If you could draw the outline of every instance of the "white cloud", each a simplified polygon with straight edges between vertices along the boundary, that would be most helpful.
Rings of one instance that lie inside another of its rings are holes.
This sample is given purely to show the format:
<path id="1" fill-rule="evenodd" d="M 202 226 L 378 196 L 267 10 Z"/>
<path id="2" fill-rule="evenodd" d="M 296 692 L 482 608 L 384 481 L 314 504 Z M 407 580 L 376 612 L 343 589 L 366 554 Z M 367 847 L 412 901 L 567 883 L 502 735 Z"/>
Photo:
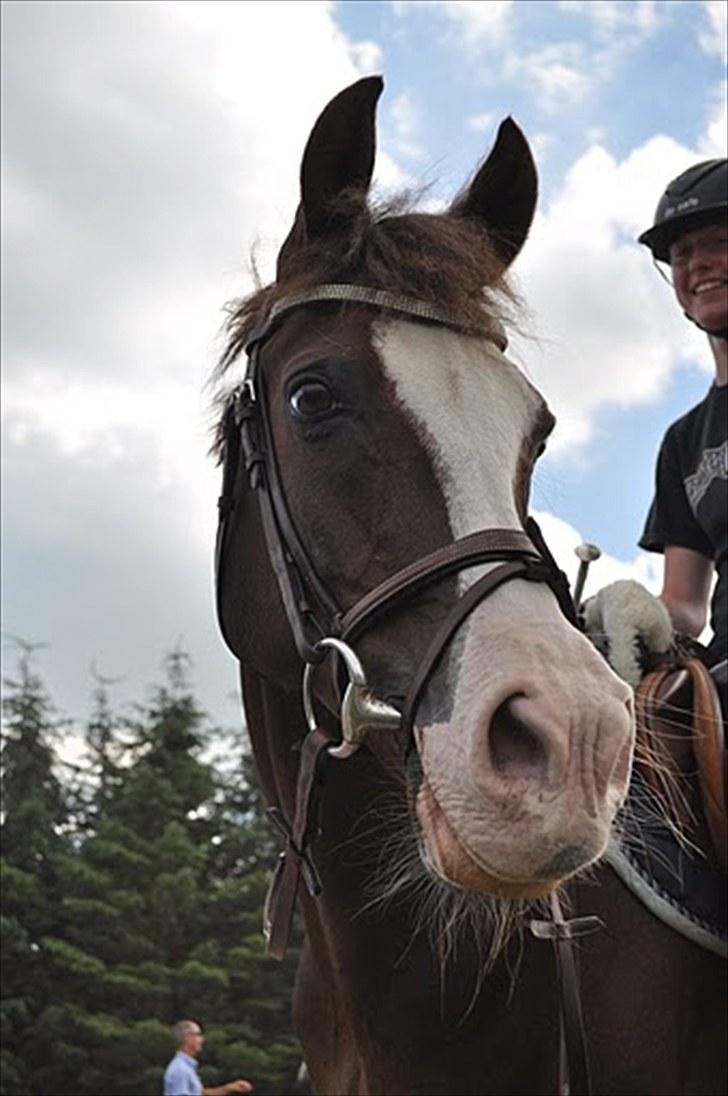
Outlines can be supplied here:
<path id="1" fill-rule="evenodd" d="M 469 48 L 494 48 L 502 45 L 508 36 L 510 30 L 513 11 L 513 0 L 439 0 L 405 0 L 394 4 L 393 9 L 398 16 L 410 15 L 416 9 L 439 10 L 447 17 L 460 40 Z"/>
<path id="2" fill-rule="evenodd" d="M 395 97 L 390 107 L 390 114 L 393 126 L 393 137 L 391 144 L 395 153 L 406 159 L 419 159 L 424 156 L 425 151 L 421 143 L 422 125 L 420 113 L 411 92 L 404 91 Z"/>
<path id="3" fill-rule="evenodd" d="M 471 116 L 466 119 L 466 127 L 472 131 L 481 133 L 488 133 L 493 129 L 496 119 L 496 111 L 486 111 Z"/>
<path id="4" fill-rule="evenodd" d="M 542 165 L 548 155 L 549 150 L 554 144 L 556 139 L 553 133 L 540 132 L 529 136 L 529 143 L 537 166 Z"/>
<path id="5" fill-rule="evenodd" d="M 384 52 L 378 43 L 367 40 L 354 43 L 348 43 L 348 52 L 357 70 L 363 74 L 376 74 L 382 72 L 384 65 Z"/>
<path id="6" fill-rule="evenodd" d="M 639 551 L 629 560 L 621 560 L 605 552 L 589 566 L 583 592 L 583 599 L 593 596 L 597 591 L 618 580 L 631 579 L 640 583 L 651 593 L 656 596 L 660 594 L 663 582 L 663 555 L 656 553 L 650 553 Z M 579 562 L 574 549 L 587 539 L 581 532 L 567 522 L 547 511 L 534 511 L 533 515 L 539 526 L 546 542 L 557 563 L 566 575 L 573 590 L 579 567 Z M 707 624 L 699 638 L 703 644 L 709 643 L 713 633 Z"/>
<path id="7" fill-rule="evenodd" d="M 246 268 L 249 248 L 257 239 L 265 279 L 297 203 L 297 162 L 312 122 L 329 97 L 358 77 L 384 65 L 378 43 L 349 41 L 336 24 L 331 2 L 266 3 L 12 4 L 4 12 L 4 445 L 18 474 L 12 562 L 13 626 L 31 625 L 31 638 L 46 638 L 61 652 L 67 677 L 78 674 L 77 651 L 67 636 L 68 620 L 85 632 L 84 644 L 96 644 L 99 605 L 105 605 L 104 644 L 94 650 L 110 673 L 125 672 L 124 651 L 135 649 L 140 619 L 150 622 L 134 665 L 155 663 L 183 613 L 191 636 L 204 635 L 207 679 L 219 654 L 229 681 L 233 673 L 215 634 L 208 586 L 218 475 L 204 456 L 207 444 L 201 389 L 212 362 L 223 300 L 252 288 Z M 664 136 L 618 161 L 596 143 L 575 165 L 551 205 L 540 215 L 518 270 L 542 345 L 523 344 L 523 358 L 561 417 L 558 437 L 564 452 L 591 436 L 595 411 L 608 402 L 635 403 L 652 397 L 680 356 L 705 357 L 704 339 L 686 324 L 631 237 L 649 221 L 662 185 L 697 156 Z M 582 53 L 566 43 L 526 53 L 512 78 L 530 84 L 547 104 L 589 93 L 595 51 Z M 493 3 L 433 3 L 471 53 L 507 48 L 516 5 Z M 419 145 L 423 137 L 412 89 L 392 107 L 401 140 Z M 409 182 L 394 141 L 377 160 L 377 182 L 385 188 Z M 724 93 L 707 125 L 698 156 L 719 154 L 726 134 Z M 571 552 L 575 532 L 550 526 Z M 649 22 L 640 5 L 618 5 L 640 17 Z M 471 126 L 487 126 L 484 112 L 471 118 Z M 186 599 L 191 589 L 197 599 L 190 616 Z M 406 2 L 400 15 L 422 6 Z"/>
<path id="8" fill-rule="evenodd" d="M 373 43 L 349 43 L 333 20 L 333 4 L 297 3 L 85 5 L 15 5 L 5 16 L 4 357 L 8 386 L 3 407 L 16 418 L 36 414 L 20 397 L 32 384 L 80 382 L 103 393 L 109 377 L 127 396 L 97 400 L 95 428 L 126 421 L 129 409 L 164 378 L 173 386 L 183 380 L 197 392 L 211 367 L 223 301 L 252 287 L 246 270 L 250 246 L 257 240 L 265 278 L 272 275 L 274 250 L 285 234 L 297 202 L 297 163 L 312 122 L 329 97 L 362 74 L 357 65 L 381 59 Z M 55 427 L 63 439 L 70 429 L 95 429 L 89 421 L 65 408 Z M 378 179 L 391 186 L 404 175 L 389 155 L 378 160 Z M 161 415 L 155 429 L 165 430 L 169 417 Z"/>
<path id="9" fill-rule="evenodd" d="M 630 560 L 624 561 L 604 553 L 590 566 L 584 590 L 584 597 L 590 597 L 598 590 L 612 582 L 622 579 L 633 579 L 640 582 L 653 594 L 658 594 L 662 584 L 662 556 L 640 552 Z M 534 511 L 533 515 L 540 527 L 546 541 L 559 566 L 566 574 L 573 588 L 579 565 L 574 549 L 586 539 L 580 532 L 568 523 L 546 511 Z"/>
<path id="10" fill-rule="evenodd" d="M 173 620 L 177 616 L 209 678 L 235 680 L 215 631 L 209 584 L 219 474 L 208 459 L 203 385 L 213 364 L 224 300 L 253 288 L 247 269 L 249 248 L 258 239 L 263 278 L 271 277 L 275 252 L 289 226 L 298 200 L 298 162 L 311 125 L 329 98 L 383 60 L 374 42 L 349 42 L 334 21 L 334 4 L 298 0 L 294 3 L 11 4 L 3 14 L 4 253 L 3 257 L 4 465 L 32 489 L 15 491 L 5 563 L 18 596 L 6 600 L 7 623 L 52 643 L 69 681 L 83 674 L 90 642 L 112 672 L 126 670 L 122 652 L 133 650 L 140 620 L 152 619 L 133 667 L 155 660 L 176 637 Z M 378 158 L 377 177 L 384 184 L 400 183 L 404 174 L 390 155 Z M 34 567 L 49 572 L 43 598 L 31 590 Z M 86 629 L 85 639 L 65 636 L 69 620 Z M 93 631 L 107 585 L 108 618 Z M 97 502 L 102 521 L 86 501 L 84 483 Z M 46 505 L 27 507 L 27 497 L 39 500 L 45 490 Z"/>
<path id="11" fill-rule="evenodd" d="M 728 4 L 723 0 L 703 0 L 702 7 L 705 17 L 703 26 L 699 28 L 698 39 L 701 48 L 710 55 L 718 55 L 724 63 L 728 60 Z"/>
<path id="12" fill-rule="evenodd" d="M 656 30 L 659 25 L 658 9 L 655 0 L 638 0 L 627 3 L 622 0 L 560 0 L 558 7 L 565 12 L 585 15 L 590 20 L 594 35 L 603 41 L 612 41 L 619 38 L 624 42 L 625 35 L 642 39 Z"/>
<path id="13" fill-rule="evenodd" d="M 698 145 L 700 154 L 706 158 L 717 158 L 726 156 L 726 135 L 728 131 L 728 119 L 727 98 L 728 84 L 723 81 L 716 90 L 710 109 L 711 114 L 704 137 Z"/>
<path id="14" fill-rule="evenodd" d="M 239 705 L 229 699 L 236 687 L 236 670 L 216 631 L 210 555 L 214 534 L 214 501 L 220 487 L 215 469 L 201 461 L 201 449 L 185 456 L 191 479 L 184 480 L 184 466 L 172 477 L 160 477 L 159 437 L 144 426 L 116 428 L 106 433 L 105 444 L 87 446 L 83 451 L 63 452 L 56 435 L 34 422 L 24 445 L 5 443 L 3 504 L 4 508 L 3 603 L 4 627 L 12 633 L 48 642 L 46 678 L 55 699 L 64 710 L 80 717 L 87 708 L 91 685 L 89 668 L 94 661 L 106 674 L 125 679 L 114 693 L 123 700 L 139 700 L 143 690 L 157 677 L 162 656 L 181 639 L 196 661 L 201 702 L 218 719 L 233 726 L 239 722 Z M 188 451 L 193 448 L 193 434 L 180 438 Z M 169 410 L 178 415 L 180 406 L 175 400 Z"/>
<path id="15" fill-rule="evenodd" d="M 558 418 L 553 447 L 563 455 L 576 451 L 593 437 L 595 415 L 600 408 L 636 406 L 655 400 L 665 388 L 672 370 L 681 362 L 695 362 L 709 374 L 714 368 L 705 337 L 684 319 L 668 286 L 659 279 L 646 250 L 635 243 L 636 235 L 651 223 L 657 200 L 667 182 L 703 155 L 667 137 L 654 137 L 619 161 L 599 145 L 594 145 L 574 163 L 550 205 L 536 217 L 531 237 L 516 267 L 519 284 L 531 311 L 536 341 L 514 337 L 514 352 L 548 399 Z"/>
<path id="16" fill-rule="evenodd" d="M 514 81 L 521 79 L 528 82 L 537 94 L 537 101 L 540 107 L 548 112 L 556 112 L 565 102 L 573 103 L 584 98 L 594 81 L 584 64 L 584 46 L 575 42 L 552 43 L 531 52 L 511 50 L 503 62 L 503 74 L 506 79 Z"/>
<path id="17" fill-rule="evenodd" d="M 453 32 L 450 37 L 472 58 L 479 61 L 485 49 L 499 49 L 501 58 L 489 59 L 488 76 L 481 72 L 480 78 L 533 88 L 536 105 L 548 113 L 554 113 L 566 105 L 582 102 L 597 85 L 611 79 L 628 54 L 640 46 L 658 30 L 668 16 L 654 0 L 560 0 L 557 7 L 563 12 L 583 17 L 586 21 L 586 33 L 530 48 L 524 45 L 528 34 L 521 35 L 517 20 L 523 15 L 524 31 L 528 28 L 528 4 L 514 5 L 511 0 L 406 0 L 393 5 L 395 13 L 402 17 L 422 9 L 438 12 L 450 21 Z"/>
<path id="18" fill-rule="evenodd" d="M 548 113 L 554 113 L 566 106 L 583 102 L 597 86 L 610 80 L 630 52 L 638 48 L 659 29 L 666 16 L 659 14 L 654 0 L 639 0 L 629 3 L 619 0 L 560 0 L 558 7 L 563 12 L 586 17 L 588 32 L 577 38 L 553 42 L 530 51 L 511 49 L 504 59 L 502 72 L 505 79 L 526 81 L 539 92 L 538 105 Z"/>

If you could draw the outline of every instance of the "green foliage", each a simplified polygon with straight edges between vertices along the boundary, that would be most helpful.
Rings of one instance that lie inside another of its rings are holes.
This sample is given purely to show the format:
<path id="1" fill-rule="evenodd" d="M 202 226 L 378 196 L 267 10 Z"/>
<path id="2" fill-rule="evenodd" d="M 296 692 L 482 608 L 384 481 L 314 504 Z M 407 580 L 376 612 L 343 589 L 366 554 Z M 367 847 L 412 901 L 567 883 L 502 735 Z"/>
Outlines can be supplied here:
<path id="1" fill-rule="evenodd" d="M 173 1052 L 170 1025 L 187 1015 L 196 1018 L 207 1034 L 200 1067 L 204 1084 L 217 1085 L 239 1076 L 251 1077 L 259 1094 L 291 1091 L 301 1055 L 290 1029 L 290 994 L 298 949 L 279 965 L 265 958 L 259 925 L 268 876 L 278 852 L 239 736 L 212 729 L 191 692 L 186 655 L 177 649 L 166 660 L 164 681 L 129 719 L 113 712 L 106 683 L 97 677 L 93 713 L 86 730 L 86 756 L 62 778 L 54 746 L 61 722 L 32 663 L 32 650 L 22 648 L 17 677 L 7 683 L 3 721 L 3 906 L 2 1073 L 0 1096 L 138 1096 L 160 1092 L 162 1072 Z M 206 760 L 213 742 L 225 744 L 226 766 Z"/>

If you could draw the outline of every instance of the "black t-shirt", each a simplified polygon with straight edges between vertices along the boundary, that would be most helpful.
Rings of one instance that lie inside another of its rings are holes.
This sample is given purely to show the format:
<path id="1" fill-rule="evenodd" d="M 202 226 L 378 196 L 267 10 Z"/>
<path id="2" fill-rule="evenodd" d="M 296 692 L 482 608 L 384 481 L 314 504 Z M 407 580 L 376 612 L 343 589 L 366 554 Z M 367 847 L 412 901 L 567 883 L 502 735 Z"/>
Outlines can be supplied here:
<path id="1" fill-rule="evenodd" d="M 709 646 L 711 664 L 726 657 L 728 646 L 728 521 L 728 386 L 713 385 L 704 399 L 668 429 L 659 452 L 656 476 L 656 491 L 639 545 L 644 549 L 661 552 L 672 546 L 690 548 L 713 561 L 718 577 L 711 604 L 711 626 L 714 636 Z"/>

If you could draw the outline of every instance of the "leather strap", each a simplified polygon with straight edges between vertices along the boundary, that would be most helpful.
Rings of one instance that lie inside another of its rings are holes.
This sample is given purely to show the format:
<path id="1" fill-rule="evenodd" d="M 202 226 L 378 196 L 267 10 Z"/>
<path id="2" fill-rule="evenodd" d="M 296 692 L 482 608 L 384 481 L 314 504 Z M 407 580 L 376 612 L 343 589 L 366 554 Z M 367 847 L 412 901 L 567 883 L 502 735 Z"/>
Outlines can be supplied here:
<path id="1" fill-rule="evenodd" d="M 421 558 L 392 575 L 366 594 L 343 617 L 340 630 L 341 638 L 348 642 L 370 625 L 377 616 L 405 598 L 413 595 L 431 583 L 459 570 L 498 559 L 506 559 L 511 556 L 526 557 L 538 561 L 539 557 L 529 536 L 521 530 L 501 528 L 490 528 L 466 536 Z"/>
<path id="2" fill-rule="evenodd" d="M 222 426 L 223 440 L 223 466 L 221 494 L 218 499 L 218 525 L 216 534 L 214 563 L 215 573 L 215 590 L 217 618 L 222 635 L 230 650 L 234 650 L 230 637 L 225 629 L 222 608 L 222 592 L 223 584 L 222 567 L 230 531 L 230 520 L 236 504 L 236 490 L 240 461 L 239 429 L 235 421 L 234 406 L 231 401 L 225 409 Z"/>
<path id="3" fill-rule="evenodd" d="M 401 726 L 411 739 L 414 716 L 423 692 L 442 655 L 455 632 L 464 620 L 482 600 L 507 581 L 516 578 L 523 578 L 534 581 L 547 581 L 549 569 L 535 555 L 533 560 L 520 558 L 498 565 L 475 582 L 457 602 L 435 633 L 412 681 L 404 703 Z"/>
<path id="4" fill-rule="evenodd" d="M 321 883 L 313 861 L 309 854 L 310 844 L 319 832 L 318 812 L 321 786 L 321 764 L 332 739 L 323 728 L 316 728 L 304 737 L 301 747 L 297 782 L 294 821 L 290 827 L 279 808 L 271 807 L 267 812 L 285 841 L 265 902 L 263 918 L 263 931 L 267 944 L 267 953 L 278 961 L 284 957 L 290 935 L 299 880 L 302 874 L 310 894 L 315 896 L 321 893 Z"/>
<path id="5" fill-rule="evenodd" d="M 530 926 L 533 935 L 540 939 L 552 940 L 556 960 L 560 1013 L 560 1044 L 558 1090 L 559 1096 L 591 1096 L 591 1083 L 585 1029 L 581 1005 L 579 979 L 573 942 L 575 938 L 591 933 L 604 926 L 599 917 L 589 916 L 565 920 L 557 893 L 553 892 L 550 898 L 552 921 L 532 920 Z"/>
<path id="6" fill-rule="evenodd" d="M 271 436 L 266 403 L 266 390 L 258 369 L 260 342 L 255 342 L 251 347 L 246 381 L 236 398 L 239 409 L 237 413 L 250 484 L 256 490 L 267 549 L 297 650 L 304 662 L 317 662 L 316 643 L 327 632 L 320 618 L 331 619 L 338 615 L 338 608 L 334 599 L 319 577 L 308 556 L 290 514 L 282 485 Z"/>
<path id="7" fill-rule="evenodd" d="M 541 558 L 547 564 L 549 571 L 549 584 L 556 597 L 562 612 L 568 621 L 579 630 L 583 630 L 580 625 L 569 582 L 566 575 L 559 567 L 545 540 L 538 524 L 534 518 L 529 515 L 525 524 L 526 532 Z"/>
<path id="8" fill-rule="evenodd" d="M 351 284 L 323 284 L 279 301 L 248 338 L 245 346 L 248 362 L 244 383 L 233 396 L 232 418 L 239 430 L 238 440 L 229 428 L 230 413 L 226 411 L 224 471 L 216 556 L 218 616 L 221 621 L 221 569 L 235 493 L 241 450 L 250 486 L 257 490 L 268 553 L 298 653 L 304 662 L 314 664 L 321 660 L 316 645 L 325 633 L 350 639 L 381 613 L 433 580 L 464 567 L 498 558 L 525 557 L 536 559 L 541 552 L 552 570 L 548 579 L 565 613 L 573 620 L 567 582 L 552 559 L 535 523 L 529 518 L 528 535 L 519 530 L 486 530 L 440 550 L 393 575 L 343 615 L 312 563 L 291 517 L 279 473 L 266 404 L 266 390 L 259 363 L 261 347 L 282 315 L 310 301 L 347 301 L 373 305 L 459 329 L 456 320 L 427 302 Z M 505 336 L 500 328 L 489 333 L 478 333 L 504 348 Z"/>

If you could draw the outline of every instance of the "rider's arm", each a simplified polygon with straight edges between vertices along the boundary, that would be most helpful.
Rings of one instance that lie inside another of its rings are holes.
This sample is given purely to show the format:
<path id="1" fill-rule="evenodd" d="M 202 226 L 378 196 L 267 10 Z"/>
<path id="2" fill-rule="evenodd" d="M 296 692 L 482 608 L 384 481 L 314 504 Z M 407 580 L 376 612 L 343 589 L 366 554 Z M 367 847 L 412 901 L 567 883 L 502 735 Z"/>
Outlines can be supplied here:
<path id="1" fill-rule="evenodd" d="M 663 587 L 660 598 L 666 607 L 676 630 L 693 638 L 698 638 L 706 625 L 712 577 L 712 563 L 705 555 L 690 548 L 666 545 L 664 549 L 664 564 Z"/>

